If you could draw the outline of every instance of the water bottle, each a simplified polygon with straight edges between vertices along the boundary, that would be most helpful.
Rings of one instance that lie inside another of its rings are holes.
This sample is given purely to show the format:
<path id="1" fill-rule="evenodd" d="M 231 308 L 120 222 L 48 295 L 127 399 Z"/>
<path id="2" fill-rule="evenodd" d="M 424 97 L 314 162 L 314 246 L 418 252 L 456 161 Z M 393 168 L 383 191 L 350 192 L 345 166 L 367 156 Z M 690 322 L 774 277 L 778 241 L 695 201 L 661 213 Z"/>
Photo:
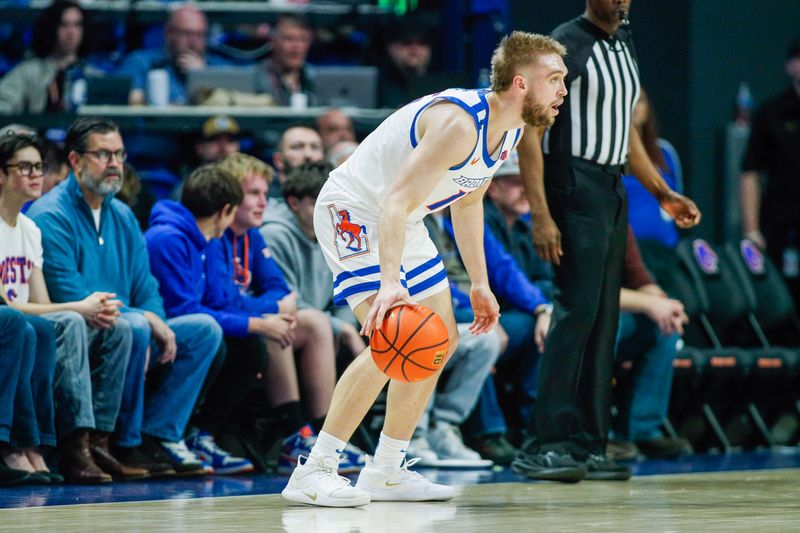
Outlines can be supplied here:
<path id="1" fill-rule="evenodd" d="M 752 95 L 749 86 L 746 82 L 740 82 L 735 101 L 735 123 L 740 126 L 744 126 L 749 124 L 753 103 Z"/>
<path id="2" fill-rule="evenodd" d="M 797 247 L 797 235 L 795 230 L 790 230 L 786 246 L 784 248 L 782 255 L 782 271 L 785 278 L 790 279 L 796 279 L 800 274 L 800 254 Z"/>

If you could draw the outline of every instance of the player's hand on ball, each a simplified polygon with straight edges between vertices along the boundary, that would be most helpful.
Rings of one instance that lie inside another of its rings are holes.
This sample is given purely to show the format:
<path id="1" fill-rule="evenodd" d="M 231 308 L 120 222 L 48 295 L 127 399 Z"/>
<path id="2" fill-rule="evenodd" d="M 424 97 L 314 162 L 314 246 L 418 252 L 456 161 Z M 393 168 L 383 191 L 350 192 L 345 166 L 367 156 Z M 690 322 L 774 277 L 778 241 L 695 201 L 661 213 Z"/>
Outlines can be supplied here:
<path id="1" fill-rule="evenodd" d="M 487 286 L 473 285 L 470 291 L 470 298 L 472 307 L 475 317 L 473 322 L 469 328 L 470 332 L 477 335 L 489 332 L 497 325 L 500 314 L 499 311 L 499 305 L 495 297 L 491 291 Z"/>
<path id="2" fill-rule="evenodd" d="M 382 283 L 359 334 L 370 337 L 375 329 L 380 329 L 387 312 L 393 307 L 400 305 L 413 305 L 407 289 L 399 282 Z"/>
<path id="3" fill-rule="evenodd" d="M 690 199 L 673 191 L 668 191 L 658 200 L 661 206 L 675 221 L 678 227 L 683 228 L 688 228 L 698 225 L 701 219 L 701 213 L 694 202 Z"/>

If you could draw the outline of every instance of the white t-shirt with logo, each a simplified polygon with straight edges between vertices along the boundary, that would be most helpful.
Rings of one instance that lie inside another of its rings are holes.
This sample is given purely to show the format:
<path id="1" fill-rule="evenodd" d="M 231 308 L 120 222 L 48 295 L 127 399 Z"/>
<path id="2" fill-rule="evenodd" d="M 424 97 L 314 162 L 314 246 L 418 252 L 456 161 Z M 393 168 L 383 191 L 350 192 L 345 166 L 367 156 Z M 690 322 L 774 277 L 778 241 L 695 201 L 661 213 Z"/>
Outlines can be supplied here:
<path id="1" fill-rule="evenodd" d="M 24 214 L 20 214 L 14 227 L 9 226 L 4 219 L 0 216 L 0 281 L 2 285 L 3 296 L 9 301 L 20 303 L 27 303 L 29 299 L 30 278 L 34 268 L 43 268 L 43 254 L 41 232 L 34 222 Z"/>

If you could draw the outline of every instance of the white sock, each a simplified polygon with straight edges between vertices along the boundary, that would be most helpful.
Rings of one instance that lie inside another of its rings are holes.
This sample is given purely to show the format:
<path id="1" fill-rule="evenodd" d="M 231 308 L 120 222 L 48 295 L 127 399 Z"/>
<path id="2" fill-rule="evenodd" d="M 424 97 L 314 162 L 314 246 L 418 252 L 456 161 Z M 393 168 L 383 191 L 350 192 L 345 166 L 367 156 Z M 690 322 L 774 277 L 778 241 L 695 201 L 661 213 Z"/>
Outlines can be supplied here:
<path id="1" fill-rule="evenodd" d="M 313 458 L 330 457 L 339 457 L 346 445 L 346 442 L 324 431 L 321 430 L 312 449 L 309 459 Z"/>
<path id="2" fill-rule="evenodd" d="M 378 445 L 374 457 L 374 463 L 378 466 L 400 466 L 405 458 L 407 448 L 409 444 L 410 440 L 400 440 L 392 438 L 381 432 Z"/>

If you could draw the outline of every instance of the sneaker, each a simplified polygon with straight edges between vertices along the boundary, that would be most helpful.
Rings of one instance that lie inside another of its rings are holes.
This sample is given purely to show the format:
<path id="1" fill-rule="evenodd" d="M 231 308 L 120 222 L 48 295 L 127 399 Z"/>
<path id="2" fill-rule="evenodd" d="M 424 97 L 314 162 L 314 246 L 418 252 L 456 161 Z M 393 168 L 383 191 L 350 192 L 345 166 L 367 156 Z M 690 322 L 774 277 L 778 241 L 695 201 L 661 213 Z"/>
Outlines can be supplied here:
<path id="1" fill-rule="evenodd" d="M 606 455 L 610 458 L 616 461 L 626 461 L 635 459 L 639 454 L 639 450 L 633 442 L 626 441 L 608 440 L 606 447 Z"/>
<path id="2" fill-rule="evenodd" d="M 316 441 L 316 436 L 311 426 L 306 425 L 296 433 L 284 439 L 281 445 L 278 463 L 278 473 L 282 475 L 290 475 L 298 464 L 300 455 L 308 457 Z"/>
<path id="3" fill-rule="evenodd" d="M 633 474 L 630 466 L 618 464 L 613 460 L 604 455 L 593 455 L 588 456 L 585 462 L 587 469 L 587 473 L 585 479 L 589 480 L 612 481 L 622 481 L 629 480 Z"/>
<path id="4" fill-rule="evenodd" d="M 519 454 L 519 450 L 511 444 L 503 433 L 497 433 L 495 434 L 485 435 L 478 438 L 472 443 L 474 448 L 483 458 L 488 459 L 499 465 L 506 466 L 510 465 L 514 458 Z"/>
<path id="5" fill-rule="evenodd" d="M 281 494 L 283 498 L 289 501 L 303 504 L 330 507 L 358 507 L 370 503 L 370 496 L 364 491 L 352 486 L 349 479 L 338 475 L 339 459 L 335 457 L 323 457 L 312 459 L 305 456 L 300 456 L 288 482 Z"/>
<path id="6" fill-rule="evenodd" d="M 449 486 L 433 483 L 424 478 L 421 474 L 408 469 L 419 461 L 419 458 L 405 460 L 401 466 L 381 466 L 375 465 L 371 457 L 367 456 L 365 465 L 354 487 L 367 493 L 372 501 L 446 501 L 455 497 L 455 489 Z"/>
<path id="7" fill-rule="evenodd" d="M 253 471 L 254 467 L 253 463 L 247 459 L 233 456 L 228 452 L 219 447 L 210 433 L 199 431 L 186 440 L 187 447 L 199 458 L 203 461 L 204 465 L 208 464 L 211 469 L 211 473 L 223 475 L 239 474 Z"/>
<path id="8" fill-rule="evenodd" d="M 556 481 L 571 483 L 578 482 L 586 477 L 587 471 L 587 466 L 577 461 L 568 453 L 552 450 L 535 453 L 520 452 L 519 456 L 510 464 L 513 472 L 534 479 Z"/>
<path id="9" fill-rule="evenodd" d="M 431 447 L 429 442 L 425 436 L 413 437 L 406 449 L 407 455 L 418 458 L 419 460 L 417 464 L 421 467 L 437 467 L 439 464 L 439 458 L 435 451 Z"/>
<path id="10" fill-rule="evenodd" d="M 175 471 L 178 476 L 193 476 L 205 474 L 205 469 L 202 461 L 193 452 L 188 449 L 184 440 L 175 442 L 165 441 L 160 441 L 160 445 L 168 456 Z"/>
<path id="11" fill-rule="evenodd" d="M 464 443 L 459 431 L 455 426 L 445 423 L 437 423 L 435 428 L 428 431 L 428 440 L 433 450 L 439 458 L 439 467 L 466 467 L 483 468 L 492 466 L 492 461 L 481 457 L 479 453 L 467 447 Z"/>
<path id="12" fill-rule="evenodd" d="M 347 443 L 343 450 L 342 449 L 338 470 L 340 474 L 358 473 L 365 467 L 365 452 L 353 444 Z"/>
<path id="13" fill-rule="evenodd" d="M 678 457 L 681 455 L 692 453 L 693 449 L 689 441 L 683 438 L 678 438 L 660 437 L 653 439 L 636 441 L 636 445 L 642 453 L 649 458 L 670 459 Z"/>

